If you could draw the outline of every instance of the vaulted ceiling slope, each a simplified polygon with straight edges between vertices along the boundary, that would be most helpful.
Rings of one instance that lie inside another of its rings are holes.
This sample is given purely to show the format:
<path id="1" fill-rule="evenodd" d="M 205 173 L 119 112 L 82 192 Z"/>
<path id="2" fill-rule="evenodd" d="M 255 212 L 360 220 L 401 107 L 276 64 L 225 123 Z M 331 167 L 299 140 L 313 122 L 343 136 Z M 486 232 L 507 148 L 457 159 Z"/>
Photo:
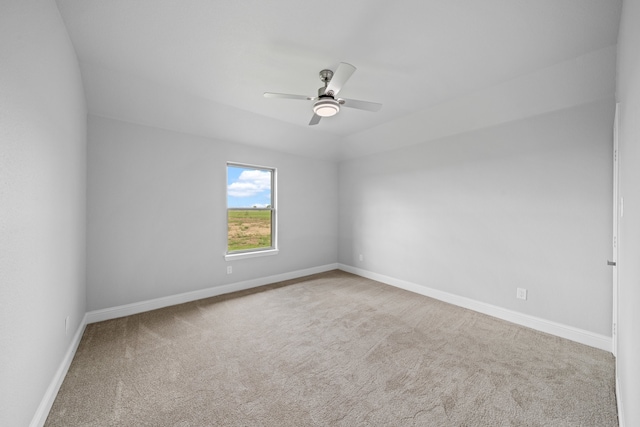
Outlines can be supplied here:
<path id="1" fill-rule="evenodd" d="M 304 155 L 337 160 L 363 155 L 574 104 L 613 95 L 613 73 L 621 0 L 406 0 L 391 2 L 384 0 L 364 0 L 309 2 L 297 0 L 56 0 L 78 55 L 91 114 Z M 307 126 L 312 114 L 310 101 L 263 98 L 264 91 L 314 95 L 322 84 L 317 73 L 324 68 L 335 69 L 340 62 L 351 63 L 358 68 L 339 95 L 346 97 L 383 103 L 382 111 L 375 113 L 345 108 L 338 115 L 321 121 L 317 126 Z M 487 101 L 497 113 L 487 117 Z M 541 92 L 553 98 L 547 101 Z"/>

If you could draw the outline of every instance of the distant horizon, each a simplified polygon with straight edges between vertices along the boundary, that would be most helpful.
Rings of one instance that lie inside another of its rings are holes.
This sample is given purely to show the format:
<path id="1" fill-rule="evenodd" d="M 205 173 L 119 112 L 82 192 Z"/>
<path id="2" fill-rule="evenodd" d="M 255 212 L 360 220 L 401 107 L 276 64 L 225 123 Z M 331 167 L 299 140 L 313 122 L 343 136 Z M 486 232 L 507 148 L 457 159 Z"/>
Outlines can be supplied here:
<path id="1" fill-rule="evenodd" d="M 271 171 L 267 170 L 248 167 L 228 165 L 227 170 L 227 208 L 244 208 L 249 209 L 260 208 L 264 208 L 271 205 Z"/>

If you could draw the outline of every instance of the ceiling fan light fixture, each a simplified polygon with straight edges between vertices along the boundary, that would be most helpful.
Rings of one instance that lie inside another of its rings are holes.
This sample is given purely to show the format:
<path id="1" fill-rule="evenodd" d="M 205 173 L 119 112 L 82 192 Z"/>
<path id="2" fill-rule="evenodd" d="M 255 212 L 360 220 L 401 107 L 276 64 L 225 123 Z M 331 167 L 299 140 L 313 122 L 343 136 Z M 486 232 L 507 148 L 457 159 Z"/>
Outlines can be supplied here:
<path id="1" fill-rule="evenodd" d="M 339 112 L 340 106 L 339 102 L 332 98 L 324 98 L 319 100 L 314 104 L 313 109 L 315 114 L 321 117 L 329 117 L 333 116 Z"/>

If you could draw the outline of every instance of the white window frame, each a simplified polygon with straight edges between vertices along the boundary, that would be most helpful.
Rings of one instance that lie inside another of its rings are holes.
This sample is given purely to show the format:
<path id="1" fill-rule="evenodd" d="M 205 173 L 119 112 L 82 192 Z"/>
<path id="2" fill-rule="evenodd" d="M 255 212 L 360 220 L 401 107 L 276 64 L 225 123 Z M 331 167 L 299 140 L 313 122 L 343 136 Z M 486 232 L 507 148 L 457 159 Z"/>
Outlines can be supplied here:
<path id="1" fill-rule="evenodd" d="M 226 171 L 227 179 L 225 180 L 226 210 L 226 243 L 225 260 L 229 261 L 248 258 L 277 255 L 279 252 L 277 242 L 277 169 L 274 167 L 263 166 L 230 161 L 226 163 Z M 252 208 L 256 210 L 271 211 L 271 247 L 247 249 L 243 250 L 229 251 L 229 243 L 228 239 L 229 227 L 229 211 L 234 210 L 245 210 L 248 208 L 232 208 L 228 206 L 228 177 L 229 167 L 236 167 L 266 171 L 271 172 L 271 204 L 270 208 Z"/>

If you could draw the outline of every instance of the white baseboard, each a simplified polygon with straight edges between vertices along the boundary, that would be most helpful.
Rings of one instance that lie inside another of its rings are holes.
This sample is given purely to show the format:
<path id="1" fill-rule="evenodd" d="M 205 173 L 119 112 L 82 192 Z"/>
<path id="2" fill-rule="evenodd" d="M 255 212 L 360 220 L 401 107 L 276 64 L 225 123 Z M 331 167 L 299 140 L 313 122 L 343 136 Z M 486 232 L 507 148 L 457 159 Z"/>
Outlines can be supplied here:
<path id="1" fill-rule="evenodd" d="M 87 316 L 85 314 L 76 332 L 62 361 L 43 397 L 30 423 L 29 427 L 42 427 L 46 421 L 48 415 L 70 366 L 80 342 L 87 323 Z"/>
<path id="2" fill-rule="evenodd" d="M 446 292 L 372 272 L 348 265 L 338 264 L 338 268 L 344 271 L 387 284 L 396 287 L 488 315 L 523 326 L 610 352 L 612 351 L 612 338 L 602 335 L 521 313 Z"/>
<path id="3" fill-rule="evenodd" d="M 155 299 L 128 304 L 105 309 L 91 311 L 86 313 L 87 324 L 118 318 L 179 304 L 239 291 L 279 282 L 328 271 L 338 269 L 338 264 L 336 263 L 280 274 L 214 287 Z"/>

